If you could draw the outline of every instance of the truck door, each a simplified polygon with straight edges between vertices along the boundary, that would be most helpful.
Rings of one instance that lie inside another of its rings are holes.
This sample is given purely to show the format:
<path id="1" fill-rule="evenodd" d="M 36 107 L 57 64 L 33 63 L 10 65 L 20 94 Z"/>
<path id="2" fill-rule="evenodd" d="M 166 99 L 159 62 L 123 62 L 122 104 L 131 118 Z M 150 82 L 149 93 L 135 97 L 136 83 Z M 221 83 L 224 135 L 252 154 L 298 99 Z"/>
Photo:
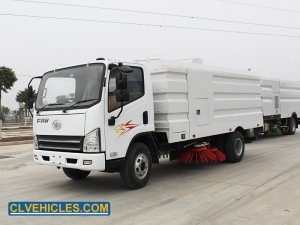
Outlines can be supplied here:
<path id="1" fill-rule="evenodd" d="M 149 105 L 147 92 L 145 90 L 145 79 L 143 69 L 140 67 L 131 67 L 134 71 L 131 73 L 127 73 L 127 89 L 122 92 L 129 92 L 129 101 L 123 103 L 123 110 L 119 117 L 115 121 L 115 125 L 109 125 L 108 120 L 113 116 L 117 116 L 121 109 L 121 103 L 116 101 L 116 93 L 120 90 L 116 90 L 116 74 L 120 72 L 116 70 L 112 70 L 107 79 L 106 90 L 105 123 L 106 152 L 106 158 L 107 160 L 125 157 L 128 146 L 135 135 L 148 131 L 150 127 L 148 122 L 149 118 Z"/>

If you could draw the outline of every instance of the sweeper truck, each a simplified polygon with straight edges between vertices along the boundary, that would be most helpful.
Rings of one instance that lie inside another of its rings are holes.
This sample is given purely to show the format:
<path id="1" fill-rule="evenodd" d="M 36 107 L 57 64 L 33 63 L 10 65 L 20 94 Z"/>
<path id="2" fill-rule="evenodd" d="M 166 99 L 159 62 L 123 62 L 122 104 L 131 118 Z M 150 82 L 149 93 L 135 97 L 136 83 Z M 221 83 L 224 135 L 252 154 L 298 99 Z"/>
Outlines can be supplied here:
<path id="1" fill-rule="evenodd" d="M 128 188 L 135 189 L 144 187 L 150 178 L 152 163 L 159 163 L 160 157 L 168 157 L 172 160 L 179 159 L 184 163 L 197 162 L 216 162 L 226 160 L 234 164 L 242 160 L 245 149 L 245 142 L 256 138 L 258 134 L 279 131 L 285 134 L 294 134 L 299 122 L 300 108 L 300 86 L 298 82 L 287 82 L 261 78 L 248 71 L 240 71 L 203 65 L 200 59 L 176 61 L 157 59 L 123 62 L 98 58 L 96 61 L 52 70 L 39 77 L 33 78 L 28 85 L 29 108 L 34 108 L 34 143 L 33 158 L 36 163 L 61 168 L 68 177 L 75 180 L 86 178 L 91 171 L 119 172 L 124 183 Z M 33 89 L 30 84 L 33 79 L 41 79 L 35 104 L 31 101 Z"/>

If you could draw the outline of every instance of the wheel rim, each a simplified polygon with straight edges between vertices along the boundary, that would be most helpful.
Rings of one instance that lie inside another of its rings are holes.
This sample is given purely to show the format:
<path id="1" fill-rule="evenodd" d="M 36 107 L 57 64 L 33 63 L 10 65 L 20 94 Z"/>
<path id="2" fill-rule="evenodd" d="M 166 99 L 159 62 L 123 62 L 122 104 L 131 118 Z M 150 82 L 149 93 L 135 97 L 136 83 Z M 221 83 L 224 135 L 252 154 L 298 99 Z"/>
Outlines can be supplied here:
<path id="1" fill-rule="evenodd" d="M 234 150 L 237 156 L 241 156 L 241 155 L 243 151 L 243 143 L 241 139 L 239 138 L 238 137 L 235 141 L 234 148 Z"/>
<path id="2" fill-rule="evenodd" d="M 148 166 L 149 162 L 148 164 L 148 159 L 146 155 L 142 153 L 140 153 L 136 158 L 135 162 L 135 166 L 134 168 L 135 174 L 138 179 L 143 179 L 147 174 L 149 166 L 148 168 Z"/>

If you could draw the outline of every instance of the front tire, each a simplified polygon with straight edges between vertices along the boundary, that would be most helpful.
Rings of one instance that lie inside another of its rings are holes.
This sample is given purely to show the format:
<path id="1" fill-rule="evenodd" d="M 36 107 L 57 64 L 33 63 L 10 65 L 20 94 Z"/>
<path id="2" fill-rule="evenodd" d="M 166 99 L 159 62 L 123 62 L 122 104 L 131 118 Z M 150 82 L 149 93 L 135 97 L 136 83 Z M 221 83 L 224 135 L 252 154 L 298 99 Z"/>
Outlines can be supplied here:
<path id="1" fill-rule="evenodd" d="M 141 143 L 134 143 L 131 148 L 130 148 L 125 162 L 120 169 L 120 174 L 125 186 L 128 188 L 133 189 L 138 189 L 143 187 L 147 184 L 149 180 L 152 167 L 152 160 L 149 148 L 145 144 Z"/>
<path id="2" fill-rule="evenodd" d="M 85 171 L 76 169 L 64 168 L 63 169 L 63 170 L 66 176 L 74 180 L 78 180 L 85 179 L 90 173 L 90 171 Z"/>
<path id="3" fill-rule="evenodd" d="M 243 157 L 245 148 L 245 143 L 243 135 L 239 131 L 235 131 L 235 132 L 228 134 L 226 138 L 225 147 L 226 157 L 227 161 L 232 163 L 236 163 L 241 161 Z"/>

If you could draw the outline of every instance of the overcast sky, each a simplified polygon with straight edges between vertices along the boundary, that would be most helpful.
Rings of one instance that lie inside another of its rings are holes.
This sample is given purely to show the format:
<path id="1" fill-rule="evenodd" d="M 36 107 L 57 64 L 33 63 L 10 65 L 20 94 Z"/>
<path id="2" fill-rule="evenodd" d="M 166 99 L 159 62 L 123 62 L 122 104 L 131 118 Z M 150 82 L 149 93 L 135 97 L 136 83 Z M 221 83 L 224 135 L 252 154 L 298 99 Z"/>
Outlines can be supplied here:
<path id="1" fill-rule="evenodd" d="M 80 63 L 92 61 L 99 57 L 121 59 L 140 59 L 159 55 L 166 59 L 203 58 L 204 64 L 244 70 L 250 69 L 259 76 L 300 81 L 300 0 L 234 0 L 230 1 L 222 0 L 193 0 L 177 1 L 155 0 L 147 1 L 129 0 L 125 1 L 117 0 L 104 1 L 88 0 L 84 1 L 74 0 L 63 0 L 57 1 L 45 0 L 44 2 L 60 3 L 150 12 L 242 22 L 297 28 L 291 29 L 223 22 L 209 20 L 150 14 L 108 10 L 96 8 L 89 8 L 54 5 L 20 1 L 0 0 L 0 65 L 12 68 L 18 76 L 18 80 L 8 94 L 2 93 L 2 105 L 14 109 L 18 108 L 18 104 L 15 100 L 16 93 L 25 88 L 31 76 L 38 76 L 52 69 Z M 34 16 L 68 18 L 76 19 L 162 25 L 162 27 L 143 26 L 108 23 L 37 18 L 39 17 L 8 16 L 2 14 L 27 15 Z M 163 26 L 171 26 L 230 31 L 293 36 L 297 37 L 258 35 L 186 29 L 167 28 Z"/>

